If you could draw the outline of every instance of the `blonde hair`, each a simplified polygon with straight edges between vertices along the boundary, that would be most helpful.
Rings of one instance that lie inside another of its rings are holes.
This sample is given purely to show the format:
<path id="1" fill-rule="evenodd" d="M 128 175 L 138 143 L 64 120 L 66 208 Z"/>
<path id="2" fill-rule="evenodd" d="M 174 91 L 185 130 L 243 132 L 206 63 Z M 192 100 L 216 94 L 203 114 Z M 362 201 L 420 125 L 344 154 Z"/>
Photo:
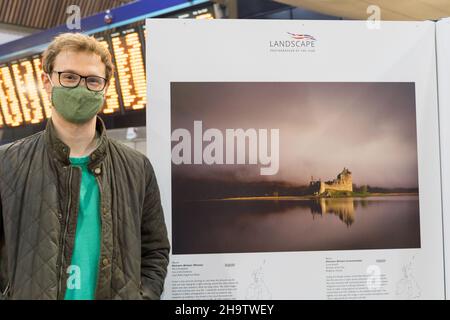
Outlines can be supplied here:
<path id="1" fill-rule="evenodd" d="M 60 52 L 65 50 L 79 52 L 89 52 L 100 56 L 102 62 L 104 63 L 106 72 L 106 79 L 110 79 L 112 76 L 114 71 L 114 67 L 110 53 L 106 46 L 99 42 L 94 37 L 85 35 L 80 33 L 64 33 L 55 37 L 43 54 L 43 61 L 42 63 L 44 72 L 49 74 L 53 72 L 54 62 L 57 56 Z"/>

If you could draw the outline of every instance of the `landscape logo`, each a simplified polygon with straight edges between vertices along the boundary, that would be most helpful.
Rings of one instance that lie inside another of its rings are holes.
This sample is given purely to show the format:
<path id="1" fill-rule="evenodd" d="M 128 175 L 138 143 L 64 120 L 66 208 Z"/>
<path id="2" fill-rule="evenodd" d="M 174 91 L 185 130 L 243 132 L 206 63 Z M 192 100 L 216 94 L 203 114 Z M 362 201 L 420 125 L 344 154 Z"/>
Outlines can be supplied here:
<path id="1" fill-rule="evenodd" d="M 271 52 L 315 52 L 317 40 L 313 35 L 306 34 L 287 32 L 286 39 L 274 40 L 269 40 L 269 48 Z"/>
<path id="2" fill-rule="evenodd" d="M 297 34 L 288 32 L 289 36 L 290 34 L 292 38 L 298 40 L 309 40 L 316 41 L 316 40 L 313 36 L 305 34 Z"/>

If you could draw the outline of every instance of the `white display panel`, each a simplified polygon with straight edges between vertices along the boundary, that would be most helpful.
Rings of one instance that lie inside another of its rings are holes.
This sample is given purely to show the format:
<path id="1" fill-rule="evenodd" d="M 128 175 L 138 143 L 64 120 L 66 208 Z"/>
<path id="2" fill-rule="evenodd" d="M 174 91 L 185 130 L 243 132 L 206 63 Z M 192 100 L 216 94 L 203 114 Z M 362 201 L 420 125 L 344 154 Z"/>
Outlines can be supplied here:
<path id="1" fill-rule="evenodd" d="M 440 131 L 442 174 L 443 214 L 444 228 L 444 239 L 446 274 L 446 293 L 450 288 L 449 277 L 450 275 L 448 267 L 450 264 L 450 240 L 449 238 L 450 226 L 450 164 L 450 102 L 450 20 L 449 18 L 436 22 L 437 62 L 438 60 L 438 79 Z"/>
<path id="2" fill-rule="evenodd" d="M 249 20 L 185 21 L 167 19 L 149 19 L 148 23 L 147 61 L 149 104 L 147 111 L 148 153 L 157 175 L 172 247 L 171 260 L 164 299 L 441 299 L 445 297 L 444 283 L 443 246 L 435 44 L 435 24 L 431 22 L 383 22 L 380 29 L 370 30 L 363 21 L 266 21 Z"/>

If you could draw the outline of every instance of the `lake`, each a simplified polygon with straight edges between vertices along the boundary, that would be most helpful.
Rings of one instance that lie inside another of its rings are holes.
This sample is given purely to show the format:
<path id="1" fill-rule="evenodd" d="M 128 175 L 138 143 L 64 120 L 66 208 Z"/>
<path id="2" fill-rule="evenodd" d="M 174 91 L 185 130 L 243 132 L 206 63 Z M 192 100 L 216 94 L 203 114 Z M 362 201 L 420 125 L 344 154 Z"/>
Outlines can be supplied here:
<path id="1" fill-rule="evenodd" d="M 173 204 L 172 222 L 173 246 L 173 254 L 265 252 L 382 249 L 420 248 L 420 220 L 418 195 L 397 195 L 360 198 L 331 198 L 288 200 L 251 200 L 187 201 Z"/>

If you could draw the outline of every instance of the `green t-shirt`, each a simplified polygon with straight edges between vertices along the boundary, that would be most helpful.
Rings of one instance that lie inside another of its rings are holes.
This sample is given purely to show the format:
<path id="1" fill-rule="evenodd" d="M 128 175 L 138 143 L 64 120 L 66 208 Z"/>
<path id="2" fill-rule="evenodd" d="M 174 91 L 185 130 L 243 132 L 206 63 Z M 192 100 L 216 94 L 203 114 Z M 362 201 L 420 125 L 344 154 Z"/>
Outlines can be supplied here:
<path id="1" fill-rule="evenodd" d="M 65 300 L 91 300 L 95 299 L 95 294 L 98 274 L 101 243 L 100 197 L 98 185 L 95 176 L 88 170 L 89 157 L 84 157 L 80 158 L 70 158 L 71 165 L 80 167 L 82 171 L 82 176 L 80 190 L 79 208 L 74 248 L 71 265 L 67 271 L 69 278 L 65 296 Z"/>

